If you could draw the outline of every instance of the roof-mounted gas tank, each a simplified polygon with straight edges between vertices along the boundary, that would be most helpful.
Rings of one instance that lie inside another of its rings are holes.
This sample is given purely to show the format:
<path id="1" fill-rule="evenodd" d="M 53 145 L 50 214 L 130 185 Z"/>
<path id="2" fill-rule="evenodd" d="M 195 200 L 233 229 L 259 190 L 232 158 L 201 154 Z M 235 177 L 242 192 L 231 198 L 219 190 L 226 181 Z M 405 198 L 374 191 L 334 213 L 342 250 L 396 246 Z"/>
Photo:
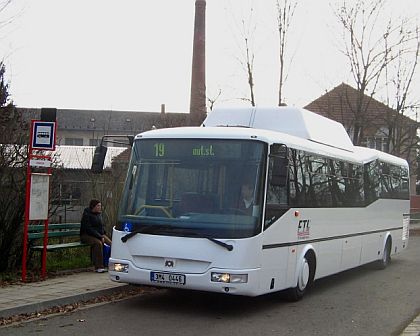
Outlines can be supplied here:
<path id="1" fill-rule="evenodd" d="M 237 127 L 247 127 L 259 129 L 264 129 L 288 134 L 338 148 L 353 152 L 353 144 L 342 124 L 304 109 L 292 107 L 258 108 L 253 107 L 251 108 L 230 108 L 214 109 L 203 122 L 203 126 L 210 127 L 224 126 Z"/>

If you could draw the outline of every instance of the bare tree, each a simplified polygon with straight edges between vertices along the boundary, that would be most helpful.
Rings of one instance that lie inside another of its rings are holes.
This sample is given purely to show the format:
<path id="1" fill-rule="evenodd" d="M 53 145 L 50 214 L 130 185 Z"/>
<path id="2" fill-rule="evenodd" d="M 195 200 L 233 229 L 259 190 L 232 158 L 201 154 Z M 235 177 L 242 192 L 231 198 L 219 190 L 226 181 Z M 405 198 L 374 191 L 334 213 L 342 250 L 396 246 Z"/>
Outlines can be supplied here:
<path id="1" fill-rule="evenodd" d="M 418 60 L 420 49 L 420 29 L 418 25 L 411 24 L 410 20 L 403 20 L 400 26 L 400 33 L 403 42 L 393 51 L 395 53 L 394 62 L 387 64 L 386 71 L 387 105 L 391 107 L 397 112 L 386 116 L 388 147 L 391 153 L 404 157 L 412 164 L 416 162 L 415 157 L 415 153 L 418 148 L 418 141 L 417 132 L 418 124 L 407 117 L 411 114 L 411 118 L 419 105 L 419 101 L 414 101 L 411 95 L 411 89 L 418 64 Z"/>
<path id="2" fill-rule="evenodd" d="M 0 0 L 0 13 L 4 14 L 9 6 L 11 4 L 12 0 Z M 16 16 L 12 16 L 8 17 L 3 17 L 0 21 L 0 29 L 1 29 L 10 24 L 14 18 Z"/>
<path id="3" fill-rule="evenodd" d="M 240 51 L 240 55 L 237 59 L 241 65 L 246 75 L 249 93 L 248 97 L 240 99 L 250 102 L 252 106 L 256 106 L 255 87 L 255 74 L 254 70 L 255 58 L 255 45 L 257 26 L 255 18 L 255 9 L 251 3 L 248 16 L 240 20 L 238 28 L 240 39 L 239 47 Z M 278 106 L 285 105 L 283 90 L 287 77 L 286 69 L 288 60 L 286 52 L 287 49 L 288 35 L 297 4 L 297 0 L 275 0 L 277 15 L 277 26 L 279 41 L 279 63 L 280 69 L 279 73 Z"/>
<path id="4" fill-rule="evenodd" d="M 252 106 L 255 106 L 254 82 L 254 63 L 255 55 L 252 49 L 252 46 L 250 46 L 250 35 L 244 35 L 243 37 L 245 49 L 245 60 L 242 64 L 246 71 L 247 75 L 250 97 L 249 95 L 249 100 Z M 243 20 L 244 29 L 245 25 Z"/>
<path id="5" fill-rule="evenodd" d="M 369 102 L 376 93 L 385 68 L 395 59 L 395 55 L 391 52 L 404 41 L 404 37 L 400 35 L 398 27 L 393 27 L 390 20 L 383 31 L 379 26 L 379 19 L 382 19 L 383 11 L 385 0 L 376 0 L 372 1 L 362 0 L 357 0 L 351 5 L 344 0 L 335 11 L 335 14 L 341 24 L 343 31 L 344 48 L 343 52 L 349 63 L 352 76 L 359 94 L 356 104 L 352 108 L 353 117 L 352 134 L 352 138 L 355 145 L 360 144 L 363 139 L 366 126 L 370 123 L 369 116 L 366 112 L 369 108 Z"/>
<path id="6" fill-rule="evenodd" d="M 212 111 L 217 101 L 220 97 L 222 93 L 222 91 L 219 87 L 217 94 L 216 95 L 211 97 L 209 96 L 207 96 L 207 103 L 208 101 L 210 111 Z"/>
<path id="7" fill-rule="evenodd" d="M 351 72 L 357 88 L 358 94 L 356 101 L 351 105 L 347 106 L 353 114 L 353 120 L 350 130 L 355 145 L 361 144 L 368 132 L 372 136 L 372 132 L 381 133 L 383 138 L 387 141 L 387 149 L 390 153 L 405 158 L 411 163 L 415 162 L 415 152 L 417 148 L 417 122 L 407 117 L 408 113 L 415 107 L 415 103 L 410 101 L 410 92 L 418 62 L 419 48 L 419 27 L 412 24 L 410 20 L 405 19 L 396 25 L 391 19 L 385 21 L 386 25 L 381 27 L 381 21 L 383 21 L 385 0 L 368 1 L 364 0 L 357 0 L 351 7 L 345 0 L 335 13 L 343 28 L 344 54 L 348 59 Z M 391 108 L 384 108 L 382 114 L 370 113 L 369 109 L 375 95 L 385 88 L 387 89 L 388 98 L 386 104 Z"/>
<path id="8" fill-rule="evenodd" d="M 285 83 L 287 79 L 287 75 L 285 71 L 286 59 L 286 53 L 288 38 L 288 34 L 289 30 L 294 14 L 297 5 L 297 1 L 289 0 L 276 0 L 277 15 L 277 19 L 279 38 L 279 58 L 280 66 L 279 79 L 278 102 L 278 106 L 285 105 L 285 101 L 283 93 L 283 88 Z"/>
<path id="9" fill-rule="evenodd" d="M 254 63 L 255 57 L 254 46 L 254 42 L 256 30 L 256 24 L 254 21 L 254 9 L 251 5 L 248 18 L 240 20 L 240 24 L 238 29 L 240 36 L 239 48 L 241 53 L 237 59 L 246 74 L 247 80 L 247 84 L 249 91 L 249 97 L 239 98 L 242 100 L 250 102 L 252 106 L 256 106 L 255 97 L 255 92 L 254 85 L 255 87 L 254 76 Z"/>
<path id="10" fill-rule="evenodd" d="M 28 142 L 28 126 L 22 115 L 14 106 L 9 95 L 9 85 L 5 78 L 5 65 L 0 61 L 0 256 L 0 271 L 5 271 L 9 266 L 13 266 L 21 259 L 12 251 L 21 252 L 21 231 L 24 212 L 25 198 L 25 170 L 27 159 L 27 150 L 26 145 Z"/>

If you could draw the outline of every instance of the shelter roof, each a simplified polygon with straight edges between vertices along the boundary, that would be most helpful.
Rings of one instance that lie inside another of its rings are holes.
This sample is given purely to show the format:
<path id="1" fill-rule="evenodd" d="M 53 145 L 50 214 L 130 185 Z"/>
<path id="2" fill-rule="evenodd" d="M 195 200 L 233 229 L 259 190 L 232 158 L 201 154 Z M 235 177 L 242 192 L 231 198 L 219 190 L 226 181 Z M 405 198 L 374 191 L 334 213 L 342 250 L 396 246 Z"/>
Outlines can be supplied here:
<path id="1" fill-rule="evenodd" d="M 64 169 L 82 169 L 87 170 L 91 169 L 92 161 L 95 149 L 95 146 L 56 146 L 56 150 L 53 154 L 53 158 L 57 163 L 58 166 Z M 104 169 L 111 168 L 112 160 L 127 149 L 123 147 L 108 147 L 107 153 L 105 159 L 104 165 Z"/>

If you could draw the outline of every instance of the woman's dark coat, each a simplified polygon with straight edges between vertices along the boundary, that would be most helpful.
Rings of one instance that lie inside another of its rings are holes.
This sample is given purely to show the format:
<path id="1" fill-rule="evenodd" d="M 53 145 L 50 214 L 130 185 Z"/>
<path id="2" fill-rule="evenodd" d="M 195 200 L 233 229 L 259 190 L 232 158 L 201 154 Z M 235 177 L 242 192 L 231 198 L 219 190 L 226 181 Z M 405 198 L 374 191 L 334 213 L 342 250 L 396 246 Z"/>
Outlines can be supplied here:
<path id="1" fill-rule="evenodd" d="M 102 239 L 102 237 L 105 233 L 104 227 L 101 214 L 92 212 L 92 211 L 89 207 L 84 210 L 81 221 L 80 234 L 81 235 L 87 234 L 87 235 L 95 237 L 99 239 Z"/>

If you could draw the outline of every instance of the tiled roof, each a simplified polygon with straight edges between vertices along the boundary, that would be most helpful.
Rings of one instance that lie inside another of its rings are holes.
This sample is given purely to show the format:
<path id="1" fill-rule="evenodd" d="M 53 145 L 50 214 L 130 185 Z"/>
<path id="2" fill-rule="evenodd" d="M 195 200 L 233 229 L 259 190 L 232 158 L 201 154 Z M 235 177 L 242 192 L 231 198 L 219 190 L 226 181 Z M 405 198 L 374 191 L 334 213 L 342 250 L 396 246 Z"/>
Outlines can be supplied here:
<path id="1" fill-rule="evenodd" d="M 317 113 L 337 121 L 348 127 L 354 124 L 356 111 L 357 111 L 357 102 L 361 100 L 359 98 L 360 92 L 347 84 L 343 83 L 326 93 L 309 104 L 304 108 Z M 370 97 L 365 95 L 363 99 L 364 102 L 361 111 L 363 111 L 363 115 L 362 117 L 365 125 L 368 126 L 380 127 L 386 125 L 397 115 L 397 111 L 382 103 Z M 415 121 L 405 116 L 399 116 L 403 118 L 404 122 L 412 123 L 416 123 Z"/>

